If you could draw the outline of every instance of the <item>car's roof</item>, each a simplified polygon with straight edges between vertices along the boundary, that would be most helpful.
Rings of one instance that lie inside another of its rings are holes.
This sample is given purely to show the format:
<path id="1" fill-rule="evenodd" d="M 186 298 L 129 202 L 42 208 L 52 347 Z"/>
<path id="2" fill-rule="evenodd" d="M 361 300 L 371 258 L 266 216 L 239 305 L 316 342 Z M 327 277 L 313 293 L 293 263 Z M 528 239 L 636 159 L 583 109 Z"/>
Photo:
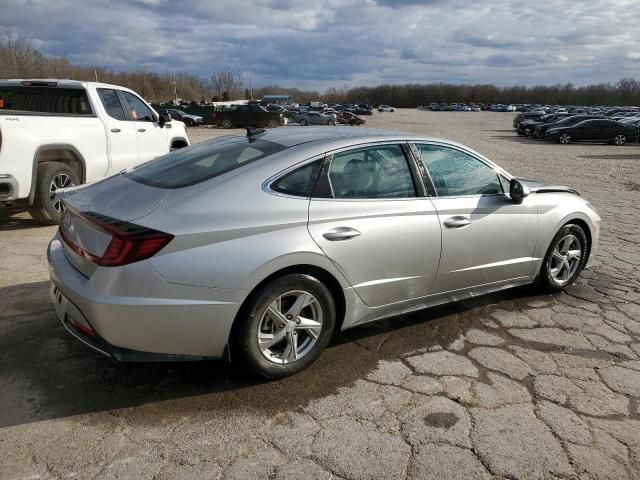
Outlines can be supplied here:
<path id="1" fill-rule="evenodd" d="M 281 144 L 286 147 L 290 147 L 311 142 L 322 142 L 333 143 L 337 141 L 344 140 L 344 144 L 359 143 L 363 143 L 369 141 L 391 141 L 422 140 L 443 142 L 451 144 L 456 144 L 454 142 L 412 133 L 396 131 L 356 127 L 340 127 L 336 126 L 330 127 L 321 126 L 317 127 L 287 127 L 267 130 L 262 139 Z"/>

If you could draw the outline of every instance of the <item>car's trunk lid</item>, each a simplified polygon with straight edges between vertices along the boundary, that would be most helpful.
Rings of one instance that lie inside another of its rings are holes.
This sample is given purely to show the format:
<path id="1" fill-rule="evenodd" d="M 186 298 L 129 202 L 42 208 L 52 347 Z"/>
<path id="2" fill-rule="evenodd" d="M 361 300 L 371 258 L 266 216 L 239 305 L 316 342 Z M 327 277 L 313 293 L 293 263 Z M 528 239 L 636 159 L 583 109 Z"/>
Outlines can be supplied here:
<path id="1" fill-rule="evenodd" d="M 128 222 L 144 217 L 156 209 L 172 191 L 134 182 L 120 174 L 88 185 L 64 190 L 59 195 L 67 208 L 60 226 L 60 234 L 63 240 L 65 254 L 70 263 L 85 276 L 90 277 L 97 267 L 91 257 L 102 257 L 112 240 L 112 235 L 95 222 L 95 217 L 103 217 L 113 220 Z"/>

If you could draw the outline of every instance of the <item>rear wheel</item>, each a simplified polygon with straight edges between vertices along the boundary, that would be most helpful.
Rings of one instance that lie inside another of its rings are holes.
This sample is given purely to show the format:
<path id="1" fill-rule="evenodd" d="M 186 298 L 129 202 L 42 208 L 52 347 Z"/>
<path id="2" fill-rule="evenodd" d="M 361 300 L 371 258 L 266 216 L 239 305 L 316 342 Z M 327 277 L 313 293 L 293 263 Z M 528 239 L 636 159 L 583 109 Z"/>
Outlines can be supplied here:
<path id="1" fill-rule="evenodd" d="M 276 121 L 272 119 L 267 122 L 267 127 L 270 128 L 277 128 L 278 125 Z"/>
<path id="2" fill-rule="evenodd" d="M 335 325 L 335 305 L 329 290 L 317 279 L 308 275 L 298 274 L 289 274 L 272 281 L 253 296 L 242 317 L 232 340 L 243 362 L 252 371 L 262 377 L 274 379 L 292 375 L 306 368 L 318 358 L 330 340 Z"/>
<path id="3" fill-rule="evenodd" d="M 303 119 L 300 120 L 300 125 L 305 126 L 309 125 L 308 124 L 307 120 Z"/>
<path id="4" fill-rule="evenodd" d="M 233 127 L 233 122 L 229 119 L 224 119 L 222 122 L 222 127 L 228 129 L 234 128 Z"/>
<path id="5" fill-rule="evenodd" d="M 333 120 L 329 120 L 328 123 L 329 126 L 335 126 L 336 124 L 337 123 Z"/>
<path id="6" fill-rule="evenodd" d="M 45 162 L 38 165 L 35 189 L 35 195 L 34 202 L 29 211 L 34 220 L 40 223 L 53 225 L 59 223 L 64 212 L 64 207 L 61 201 L 56 197 L 56 193 L 59 189 L 74 186 L 80 184 L 80 179 L 78 173 L 73 169 L 67 165 L 59 162 Z"/>
<path id="7" fill-rule="evenodd" d="M 614 137 L 613 142 L 616 145 L 621 146 L 625 144 L 627 140 L 626 136 L 623 134 L 619 134 Z"/>
<path id="8" fill-rule="evenodd" d="M 588 244 L 586 234 L 581 226 L 574 224 L 567 224 L 557 233 L 551 243 L 546 255 L 541 269 L 539 281 L 541 286 L 546 290 L 551 291 L 558 291 L 565 288 L 575 281 L 583 269 L 587 259 L 588 251 Z"/>
<path id="9" fill-rule="evenodd" d="M 558 142 L 561 144 L 568 144 L 571 142 L 571 138 L 570 134 L 566 133 L 562 133 L 558 138 Z"/>

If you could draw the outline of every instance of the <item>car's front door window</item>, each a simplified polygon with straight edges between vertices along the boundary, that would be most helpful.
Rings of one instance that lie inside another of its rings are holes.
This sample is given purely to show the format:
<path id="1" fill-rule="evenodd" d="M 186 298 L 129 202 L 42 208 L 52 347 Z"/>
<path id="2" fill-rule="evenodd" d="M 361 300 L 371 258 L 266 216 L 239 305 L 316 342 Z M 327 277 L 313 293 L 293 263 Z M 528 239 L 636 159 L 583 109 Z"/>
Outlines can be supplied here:
<path id="1" fill-rule="evenodd" d="M 126 92 L 121 92 L 126 102 L 130 115 L 131 119 L 135 121 L 144 121 L 151 122 L 155 121 L 155 117 L 152 111 L 147 107 L 145 103 L 136 96 L 130 93 Z"/>
<path id="2" fill-rule="evenodd" d="M 452 148 L 438 145 L 426 144 L 418 144 L 418 148 L 422 162 L 432 178 L 438 196 L 454 196 L 500 194 L 504 193 L 498 174 L 493 168 L 476 158 L 462 151 Z"/>
<path id="3" fill-rule="evenodd" d="M 399 145 L 382 145 L 363 148 L 335 154 L 331 161 L 328 176 L 334 199 L 385 199 L 415 197 L 416 193 L 409 167 L 402 149 Z"/>

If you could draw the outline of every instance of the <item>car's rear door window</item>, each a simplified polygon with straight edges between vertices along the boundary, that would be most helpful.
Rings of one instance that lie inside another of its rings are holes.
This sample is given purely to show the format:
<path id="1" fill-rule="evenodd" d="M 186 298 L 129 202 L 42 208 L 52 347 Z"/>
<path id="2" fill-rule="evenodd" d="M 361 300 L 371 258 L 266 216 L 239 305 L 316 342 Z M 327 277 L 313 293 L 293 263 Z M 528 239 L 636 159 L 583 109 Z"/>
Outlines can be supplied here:
<path id="1" fill-rule="evenodd" d="M 180 188 L 196 184 L 218 176 L 276 153 L 285 149 L 283 145 L 265 140 L 238 136 L 226 136 L 183 149 L 177 150 L 161 157 L 141 165 L 125 173 L 131 179 L 145 184 L 162 188 Z"/>
<path id="2" fill-rule="evenodd" d="M 113 118 L 122 121 L 127 120 L 119 98 L 115 90 L 111 89 L 104 89 L 100 88 L 98 91 L 101 101 L 108 115 Z"/>
<path id="3" fill-rule="evenodd" d="M 416 193 L 411 172 L 402 149 L 399 145 L 378 145 L 342 152 L 332 156 L 328 173 L 328 177 L 333 198 L 340 199 L 382 199 L 415 197 Z"/>

